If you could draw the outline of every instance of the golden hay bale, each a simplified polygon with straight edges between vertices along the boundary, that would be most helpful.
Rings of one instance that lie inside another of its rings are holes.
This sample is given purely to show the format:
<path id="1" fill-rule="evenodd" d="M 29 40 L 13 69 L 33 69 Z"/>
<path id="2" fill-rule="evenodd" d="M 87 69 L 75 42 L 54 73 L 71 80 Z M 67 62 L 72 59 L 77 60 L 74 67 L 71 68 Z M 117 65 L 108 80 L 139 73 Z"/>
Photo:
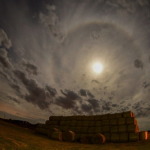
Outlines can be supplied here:
<path id="1" fill-rule="evenodd" d="M 80 131 L 81 134 L 85 134 L 88 133 L 88 127 L 82 127 Z"/>
<path id="2" fill-rule="evenodd" d="M 139 141 L 139 133 L 129 133 L 129 142 L 132 142 Z"/>
<path id="3" fill-rule="evenodd" d="M 134 133 L 139 132 L 139 129 L 137 125 L 131 124 L 127 126 L 127 131 L 130 132 L 136 132 Z"/>
<path id="4" fill-rule="evenodd" d="M 123 112 L 122 116 L 125 117 L 135 117 L 134 113 L 130 111 L 126 111 L 128 112 Z"/>
<path id="5" fill-rule="evenodd" d="M 90 144 L 90 140 L 91 142 L 90 137 L 91 136 L 85 135 L 80 137 L 80 142 L 84 144 Z"/>
<path id="6" fill-rule="evenodd" d="M 101 124 L 104 125 L 102 126 L 109 125 L 109 122 L 111 122 L 107 119 L 103 120 L 102 119 Z"/>
<path id="7" fill-rule="evenodd" d="M 122 142 L 128 142 L 128 133 L 127 133 L 123 132 L 125 133 L 120 133 L 119 136 L 119 141 Z"/>
<path id="8" fill-rule="evenodd" d="M 76 126 L 77 125 L 77 121 L 76 120 L 72 120 L 74 121 L 71 121 L 71 126 Z"/>
<path id="9" fill-rule="evenodd" d="M 62 141 L 62 132 L 58 131 L 54 132 L 51 134 L 51 139 Z"/>
<path id="10" fill-rule="evenodd" d="M 109 133 L 103 133 L 104 137 L 105 135 L 106 141 L 106 142 L 110 142 L 111 138 L 111 134 Z"/>
<path id="11" fill-rule="evenodd" d="M 90 120 L 90 121 L 87 122 L 88 127 L 92 127 L 95 126 L 95 121 Z"/>
<path id="12" fill-rule="evenodd" d="M 75 140 L 75 132 L 71 131 L 65 131 L 67 132 L 63 132 L 62 135 L 62 140 L 65 141 L 71 142 Z"/>
<path id="13" fill-rule="evenodd" d="M 113 133 L 117 133 L 118 131 L 118 126 L 111 126 L 110 128 L 110 132 Z"/>
<path id="14" fill-rule="evenodd" d="M 126 119 L 124 118 L 118 118 L 118 125 L 125 125 L 126 123 Z"/>
<path id="15" fill-rule="evenodd" d="M 89 139 L 91 140 L 91 143 L 96 144 L 104 144 L 106 141 L 106 139 L 104 135 L 100 133 L 99 133 L 95 135 L 90 137 Z"/>
<path id="16" fill-rule="evenodd" d="M 147 140 L 148 138 L 148 131 L 142 131 L 140 132 L 139 133 L 139 139 L 142 140 Z"/>
<path id="17" fill-rule="evenodd" d="M 129 117 L 131 118 L 126 118 L 126 123 L 129 124 L 135 124 L 136 125 L 137 124 L 137 120 L 133 117 Z"/>
<path id="18" fill-rule="evenodd" d="M 122 113 L 116 113 L 115 116 L 115 118 L 122 118 Z"/>
<path id="19" fill-rule="evenodd" d="M 102 125 L 102 121 L 95 121 L 95 126 L 97 126 L 97 127 Z"/>
<path id="20" fill-rule="evenodd" d="M 87 129 L 87 133 L 90 134 L 96 133 L 95 127 L 90 127 Z"/>
<path id="21" fill-rule="evenodd" d="M 102 133 L 110 132 L 110 126 L 102 126 Z"/>
<path id="22" fill-rule="evenodd" d="M 68 130 L 68 126 L 61 126 L 60 129 L 63 133 L 64 132 Z"/>
<path id="23" fill-rule="evenodd" d="M 111 136 L 111 142 L 119 142 L 119 133 L 112 133 Z"/>
<path id="24" fill-rule="evenodd" d="M 95 133 L 101 133 L 102 131 L 102 127 L 95 127 Z"/>
<path id="25" fill-rule="evenodd" d="M 127 125 L 121 125 L 119 126 L 118 127 L 118 132 L 127 132 Z"/>
<path id="26" fill-rule="evenodd" d="M 47 130 L 47 134 L 50 139 L 52 134 L 54 132 L 59 132 L 60 130 L 56 128 L 50 128 Z"/>
<path id="27" fill-rule="evenodd" d="M 114 126 L 118 125 L 117 119 L 115 118 L 111 119 L 110 119 L 109 123 L 110 125 L 114 125 Z"/>

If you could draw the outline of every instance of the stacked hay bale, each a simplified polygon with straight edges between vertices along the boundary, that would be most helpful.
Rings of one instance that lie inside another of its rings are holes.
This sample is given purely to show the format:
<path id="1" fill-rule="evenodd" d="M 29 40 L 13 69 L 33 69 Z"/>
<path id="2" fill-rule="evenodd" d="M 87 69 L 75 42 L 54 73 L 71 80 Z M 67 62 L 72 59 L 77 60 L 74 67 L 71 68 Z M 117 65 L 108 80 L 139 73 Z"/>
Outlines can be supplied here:
<path id="1" fill-rule="evenodd" d="M 104 141 L 109 142 L 125 142 L 138 141 L 139 139 L 139 129 L 134 114 L 130 111 L 126 112 L 113 114 L 98 115 L 90 116 L 51 116 L 47 122 L 46 120 L 46 122 L 43 133 L 47 130 L 47 134 L 51 137 L 52 137 L 54 132 L 55 138 L 53 139 L 61 139 L 64 141 L 76 141 L 86 143 L 104 143 Z"/>

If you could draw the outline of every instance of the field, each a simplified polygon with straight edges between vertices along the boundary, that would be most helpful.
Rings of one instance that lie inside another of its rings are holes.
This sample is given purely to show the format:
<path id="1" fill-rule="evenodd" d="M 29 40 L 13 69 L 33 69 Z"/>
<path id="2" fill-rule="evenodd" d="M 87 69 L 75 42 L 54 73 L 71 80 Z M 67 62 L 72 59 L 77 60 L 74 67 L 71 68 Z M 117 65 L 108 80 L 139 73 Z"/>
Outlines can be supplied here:
<path id="1" fill-rule="evenodd" d="M 150 141 L 141 142 L 125 143 L 112 143 L 100 145 L 92 145 L 76 143 L 71 143 L 55 141 L 48 139 L 47 137 L 36 134 L 35 132 L 29 129 L 23 128 L 0 120 L 0 150 L 149 150 L 150 148 Z"/>

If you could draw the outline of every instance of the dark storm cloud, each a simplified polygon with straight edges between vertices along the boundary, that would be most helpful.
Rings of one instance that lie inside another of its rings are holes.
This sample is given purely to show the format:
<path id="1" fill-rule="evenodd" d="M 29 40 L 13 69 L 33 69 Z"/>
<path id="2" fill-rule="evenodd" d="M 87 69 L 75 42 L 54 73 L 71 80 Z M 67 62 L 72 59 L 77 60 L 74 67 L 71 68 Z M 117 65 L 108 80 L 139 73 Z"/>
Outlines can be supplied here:
<path id="1" fill-rule="evenodd" d="M 63 90 L 65 91 L 61 90 L 61 93 L 69 99 L 72 100 L 80 99 L 80 98 L 77 93 L 73 92 L 75 91 L 67 90 Z"/>
<path id="2" fill-rule="evenodd" d="M 91 82 L 99 84 L 100 82 L 96 80 L 92 80 Z"/>
<path id="3" fill-rule="evenodd" d="M 143 81 L 143 87 L 146 88 L 150 86 L 150 83 L 149 83 L 145 81 L 144 83 Z"/>
<path id="4" fill-rule="evenodd" d="M 77 102 L 82 99 L 78 96 L 78 94 L 73 91 L 69 90 L 64 90 L 66 91 L 61 90 L 61 93 L 65 96 L 60 96 L 55 99 L 55 103 L 60 106 L 66 109 L 75 109 L 76 111 L 77 107 L 76 109 L 77 105 Z"/>
<path id="5" fill-rule="evenodd" d="M 81 107 L 83 111 L 89 113 L 87 114 L 91 114 L 92 108 L 92 106 L 88 104 L 82 104 Z"/>
<path id="6" fill-rule="evenodd" d="M 144 66 L 142 61 L 138 59 L 137 59 L 135 60 L 134 61 L 134 66 L 137 68 L 141 68 L 142 70 Z"/>
<path id="7" fill-rule="evenodd" d="M 137 102 L 131 107 L 134 109 L 136 117 L 139 117 L 137 118 L 142 117 L 150 117 L 149 115 L 150 113 L 150 104 L 146 103 L 143 103 L 143 101 L 139 101 L 141 102 Z"/>
<path id="8" fill-rule="evenodd" d="M 42 109 L 45 109 L 49 107 L 49 102 L 46 101 L 46 94 L 45 89 L 41 88 L 37 85 L 36 81 L 32 79 L 28 79 L 25 74 L 24 72 L 17 70 L 15 70 L 14 73 L 22 82 L 28 91 L 30 93 L 26 95 L 25 98 L 27 101 L 37 105 Z"/>
<path id="9" fill-rule="evenodd" d="M 11 64 L 8 58 L 6 49 L 2 48 L 0 48 L 0 63 L 4 66 L 2 67 L 9 68 L 11 67 Z"/>
<path id="10" fill-rule="evenodd" d="M 87 91 L 84 89 L 80 89 L 79 93 L 80 93 L 81 96 L 85 96 L 86 98 L 87 94 Z"/>
<path id="11" fill-rule="evenodd" d="M 94 98 L 94 95 L 88 90 L 84 89 L 80 89 L 79 94 L 82 96 L 93 98 Z"/>
<path id="12" fill-rule="evenodd" d="M 38 73 L 37 65 L 36 67 L 35 65 L 30 63 L 31 62 L 23 62 L 23 66 L 24 66 L 26 71 L 30 74 L 37 75 Z"/>
<path id="13" fill-rule="evenodd" d="M 56 89 L 51 87 L 47 85 L 46 88 L 48 92 L 49 92 L 52 97 L 55 97 L 57 94 L 57 90 Z"/>
<path id="14" fill-rule="evenodd" d="M 8 49 L 12 46 L 11 43 L 10 39 L 7 37 L 7 35 L 4 30 L 0 28 L 0 63 L 4 66 L 2 67 L 9 68 L 11 67 L 11 64 L 9 60 L 8 55 L 7 49 Z"/>
<path id="15" fill-rule="evenodd" d="M 8 49 L 12 46 L 11 42 L 4 30 L 0 28 L 0 47 L 2 47 Z"/>
<path id="16" fill-rule="evenodd" d="M 91 104 L 94 111 L 95 112 L 99 112 L 100 110 L 99 111 L 100 106 L 99 108 L 99 103 L 97 99 L 88 99 L 88 102 Z"/>

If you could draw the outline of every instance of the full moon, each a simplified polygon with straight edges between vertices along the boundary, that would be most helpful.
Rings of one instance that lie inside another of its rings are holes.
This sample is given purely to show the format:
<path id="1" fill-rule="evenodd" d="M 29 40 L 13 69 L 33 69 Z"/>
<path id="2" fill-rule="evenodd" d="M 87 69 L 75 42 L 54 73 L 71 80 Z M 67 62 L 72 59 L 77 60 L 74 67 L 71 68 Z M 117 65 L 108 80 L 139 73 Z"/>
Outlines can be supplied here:
<path id="1" fill-rule="evenodd" d="M 102 64 L 99 62 L 95 62 L 94 64 L 93 62 L 92 68 L 94 72 L 98 74 L 102 72 L 103 70 L 103 64 Z"/>

